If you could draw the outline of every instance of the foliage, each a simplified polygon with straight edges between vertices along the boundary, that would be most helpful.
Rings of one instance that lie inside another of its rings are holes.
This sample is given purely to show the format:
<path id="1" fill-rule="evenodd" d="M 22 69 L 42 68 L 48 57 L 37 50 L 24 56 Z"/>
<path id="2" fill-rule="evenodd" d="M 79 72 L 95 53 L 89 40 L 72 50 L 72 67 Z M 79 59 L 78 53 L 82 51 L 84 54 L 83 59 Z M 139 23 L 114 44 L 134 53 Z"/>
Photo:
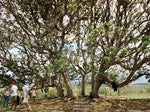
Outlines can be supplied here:
<path id="1" fill-rule="evenodd" d="M 108 0 L 94 1 L 76 1 L 72 0 L 68 1 L 60 0 L 49 1 L 45 0 L 12 0 L 14 1 L 6 0 L 0 0 L 0 7 L 1 12 L 0 19 L 0 39 L 2 40 L 0 43 L 0 62 L 1 66 L 12 72 L 13 76 L 12 80 L 25 80 L 30 83 L 34 81 L 37 83 L 41 82 L 50 85 L 51 76 L 56 76 L 56 87 L 65 84 L 68 94 L 72 94 L 70 85 L 70 79 L 82 79 L 85 77 L 91 80 L 93 96 L 97 98 L 99 88 L 103 82 L 111 84 L 113 80 L 118 80 L 120 88 L 144 75 L 150 77 L 145 74 L 137 74 L 137 72 L 149 65 L 150 58 L 149 45 L 150 40 L 149 35 L 149 0 L 123 1 Z M 121 72 L 124 77 L 123 81 L 119 79 Z M 8 77 L 7 72 L 4 71 L 1 75 L 5 74 L 4 78 Z M 83 83 L 83 91 L 86 80 L 84 79 Z M 119 67 L 116 69 L 112 68 L 115 66 Z M 122 71 L 126 72 L 125 76 Z M 16 52 L 14 53 L 14 48 Z"/>

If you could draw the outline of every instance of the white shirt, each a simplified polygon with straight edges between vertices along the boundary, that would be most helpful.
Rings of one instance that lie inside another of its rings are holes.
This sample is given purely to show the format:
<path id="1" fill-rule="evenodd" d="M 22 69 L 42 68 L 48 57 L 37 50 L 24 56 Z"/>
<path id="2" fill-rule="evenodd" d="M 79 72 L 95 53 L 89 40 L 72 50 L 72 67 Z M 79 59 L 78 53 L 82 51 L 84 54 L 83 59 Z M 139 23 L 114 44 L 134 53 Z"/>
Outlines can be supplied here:
<path id="1" fill-rule="evenodd" d="M 23 93 L 24 95 L 28 95 L 29 87 L 26 85 L 24 85 L 22 89 L 23 89 Z"/>
<path id="2" fill-rule="evenodd" d="M 32 96 L 36 96 L 36 90 L 34 89 L 30 92 L 32 92 Z"/>
<path id="3" fill-rule="evenodd" d="M 17 96 L 17 92 L 18 88 L 16 85 L 13 85 L 11 88 L 12 94 L 11 92 L 11 96 Z"/>

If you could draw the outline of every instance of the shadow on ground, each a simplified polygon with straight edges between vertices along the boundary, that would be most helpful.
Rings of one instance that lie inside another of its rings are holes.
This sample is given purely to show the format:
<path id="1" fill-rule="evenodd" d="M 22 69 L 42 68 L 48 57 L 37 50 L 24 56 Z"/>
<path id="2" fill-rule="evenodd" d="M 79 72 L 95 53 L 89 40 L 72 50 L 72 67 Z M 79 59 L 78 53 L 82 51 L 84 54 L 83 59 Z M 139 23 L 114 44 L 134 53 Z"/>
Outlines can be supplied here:
<path id="1" fill-rule="evenodd" d="M 106 98 L 93 99 L 85 98 L 78 98 L 72 99 L 68 98 L 62 99 L 38 99 L 35 103 L 31 103 L 32 109 L 32 111 L 30 112 L 150 112 L 150 99 L 134 99 L 116 98 L 108 97 Z M 17 111 L 14 111 L 7 109 L 4 111 L 0 111 L 1 112 L 29 112 L 24 110 L 24 107 L 20 106 L 19 106 Z"/>

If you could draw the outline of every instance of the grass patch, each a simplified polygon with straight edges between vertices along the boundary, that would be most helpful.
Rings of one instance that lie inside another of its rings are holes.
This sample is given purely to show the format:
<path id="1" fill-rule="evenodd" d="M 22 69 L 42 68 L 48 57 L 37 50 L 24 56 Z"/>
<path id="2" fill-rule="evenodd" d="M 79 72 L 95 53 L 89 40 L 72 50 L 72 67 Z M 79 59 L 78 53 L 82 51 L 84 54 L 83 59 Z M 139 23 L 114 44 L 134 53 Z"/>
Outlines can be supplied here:
<path id="1" fill-rule="evenodd" d="M 122 95 L 123 97 L 131 99 L 150 99 L 150 93 L 143 93 L 141 94 L 128 94 Z"/>
<path id="2" fill-rule="evenodd" d="M 120 88 L 118 92 L 114 92 L 114 90 L 112 88 L 108 87 L 101 87 L 99 90 L 99 95 L 102 96 L 108 96 L 123 97 L 132 99 L 143 99 L 150 98 L 150 86 L 148 85 L 128 85 L 128 86 L 121 88 Z M 80 96 L 81 90 L 81 85 L 74 85 L 73 87 L 72 85 L 74 95 L 76 96 Z M 91 87 L 90 85 L 86 85 L 86 95 L 89 95 L 91 91 Z"/>
<path id="3" fill-rule="evenodd" d="M 3 107 L 3 99 L 4 98 L 0 97 L 0 109 L 1 111 L 5 110 Z"/>
<path id="4" fill-rule="evenodd" d="M 130 85 L 125 87 L 124 87 L 120 89 L 119 88 L 119 92 L 115 92 L 110 88 L 106 88 L 104 87 L 100 88 L 99 93 L 99 94 L 105 96 L 103 95 L 108 96 L 116 96 L 120 97 L 119 96 L 132 99 L 145 99 L 150 98 L 150 89 L 149 85 Z"/>

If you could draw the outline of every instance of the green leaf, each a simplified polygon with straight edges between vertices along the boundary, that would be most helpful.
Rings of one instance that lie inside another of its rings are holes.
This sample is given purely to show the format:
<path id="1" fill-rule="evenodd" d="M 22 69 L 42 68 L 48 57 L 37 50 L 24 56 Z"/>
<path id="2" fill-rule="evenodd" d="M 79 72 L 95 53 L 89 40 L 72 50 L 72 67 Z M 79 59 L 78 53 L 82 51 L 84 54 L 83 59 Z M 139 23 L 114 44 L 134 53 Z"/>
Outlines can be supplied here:
<path id="1" fill-rule="evenodd" d="M 150 43 L 150 42 L 146 41 L 144 41 L 142 47 L 143 49 L 147 49 L 146 48 Z"/>
<path id="2" fill-rule="evenodd" d="M 119 55 L 120 58 L 122 58 L 127 54 L 127 50 L 125 49 L 123 49 Z"/>
<path id="3" fill-rule="evenodd" d="M 73 11 L 77 10 L 78 6 L 78 4 L 77 3 L 73 3 L 69 5 L 70 10 Z"/>
<path id="4" fill-rule="evenodd" d="M 110 62 L 110 57 L 108 56 L 104 56 L 102 60 L 105 64 Z"/>
<path id="5" fill-rule="evenodd" d="M 88 49 L 87 52 L 89 55 L 92 54 L 92 51 Z"/>
<path id="6" fill-rule="evenodd" d="M 64 58 L 62 57 L 61 57 L 57 60 L 58 66 L 59 71 L 61 69 L 64 67 L 66 62 Z"/>
<path id="7" fill-rule="evenodd" d="M 116 61 L 120 61 L 120 57 L 118 56 L 115 57 Z"/>
<path id="8" fill-rule="evenodd" d="M 113 55 L 115 55 L 116 51 L 116 48 L 113 46 L 109 48 L 109 52 Z"/>
<path id="9" fill-rule="evenodd" d="M 150 41 L 150 36 L 144 36 L 142 39 L 142 41 Z"/>
<path id="10" fill-rule="evenodd" d="M 149 49 L 145 49 L 144 52 L 144 54 L 150 53 Z"/>
<path id="11" fill-rule="evenodd" d="M 137 47 L 133 47 L 132 49 L 131 47 L 131 52 L 135 52 L 139 49 Z"/>

